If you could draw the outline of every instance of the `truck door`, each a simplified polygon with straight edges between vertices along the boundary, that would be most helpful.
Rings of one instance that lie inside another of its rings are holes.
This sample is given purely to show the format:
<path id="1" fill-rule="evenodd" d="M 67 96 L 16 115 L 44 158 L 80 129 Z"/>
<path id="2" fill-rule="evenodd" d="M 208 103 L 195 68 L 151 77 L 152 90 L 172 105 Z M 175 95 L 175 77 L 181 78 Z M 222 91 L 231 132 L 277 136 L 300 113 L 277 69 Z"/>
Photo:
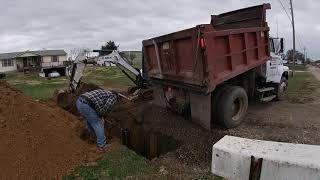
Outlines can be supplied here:
<path id="1" fill-rule="evenodd" d="M 275 39 L 271 38 L 269 47 L 270 49 L 271 60 L 267 61 L 267 73 L 266 71 L 267 78 L 267 82 L 271 82 L 278 83 L 280 82 L 283 70 L 282 69 L 283 63 L 282 58 L 280 55 L 281 52 L 283 48 L 282 42 L 278 39 L 277 38 Z"/>
<path id="2" fill-rule="evenodd" d="M 272 81 L 270 82 L 275 82 L 275 84 L 278 80 L 279 82 L 279 76 L 281 77 L 279 70 L 279 68 L 277 68 L 283 64 L 281 64 L 282 62 L 281 57 L 280 57 L 276 55 L 270 55 L 272 56 L 271 60 L 267 61 L 267 80 L 268 82 Z"/>

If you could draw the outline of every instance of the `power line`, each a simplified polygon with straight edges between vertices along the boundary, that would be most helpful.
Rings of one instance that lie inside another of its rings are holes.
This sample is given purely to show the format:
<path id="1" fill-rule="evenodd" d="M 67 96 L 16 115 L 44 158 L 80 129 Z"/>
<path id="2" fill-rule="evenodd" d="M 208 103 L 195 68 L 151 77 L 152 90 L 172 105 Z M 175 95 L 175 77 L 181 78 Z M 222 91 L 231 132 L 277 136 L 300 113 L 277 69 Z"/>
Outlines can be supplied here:
<path id="1" fill-rule="evenodd" d="M 293 14 L 293 9 L 291 9 L 292 7 L 292 0 L 288 0 L 290 1 L 288 3 L 290 7 L 288 8 L 290 9 L 292 14 L 291 15 L 292 18 L 290 18 L 290 16 L 287 10 L 287 9 L 282 1 L 283 0 L 278 0 L 278 2 L 279 2 L 281 6 L 288 18 L 292 25 L 294 26 L 293 17 L 294 19 Z M 300 49 L 303 49 L 305 47 L 305 43 L 304 43 L 302 38 L 301 37 L 298 33 L 293 32 L 294 35 L 293 41 L 295 41 L 294 39 L 297 39 Z M 294 47 L 293 49 L 295 49 Z M 295 37 L 296 36 L 298 37 Z"/>
<path id="2" fill-rule="evenodd" d="M 292 19 L 290 18 L 289 14 L 286 9 L 284 5 L 281 0 L 278 0 L 278 1 L 281 5 L 288 18 L 291 23 L 292 23 Z"/>
<path id="3" fill-rule="evenodd" d="M 290 22 L 292 23 L 292 19 L 291 19 L 289 14 L 287 10 L 286 9 L 286 8 L 283 2 L 281 1 L 283 0 L 278 0 L 278 1 L 286 14 Z M 304 44 L 300 35 L 296 33 L 296 35 L 299 37 L 296 38 L 298 41 L 300 48 L 301 49 L 303 49 L 305 42 Z M 291 2 L 288 2 L 289 6 L 290 4 L 289 3 Z"/>

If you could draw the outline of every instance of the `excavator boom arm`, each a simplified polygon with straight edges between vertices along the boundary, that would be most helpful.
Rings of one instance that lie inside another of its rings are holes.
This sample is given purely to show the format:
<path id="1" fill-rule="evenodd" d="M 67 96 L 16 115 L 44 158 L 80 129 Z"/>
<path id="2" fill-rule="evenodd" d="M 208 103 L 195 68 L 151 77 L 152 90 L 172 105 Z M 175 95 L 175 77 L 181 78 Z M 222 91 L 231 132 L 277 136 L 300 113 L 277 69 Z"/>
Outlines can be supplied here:
<path id="1" fill-rule="evenodd" d="M 127 62 L 119 53 L 116 49 L 109 54 L 104 56 L 100 56 L 92 58 L 89 58 L 83 55 L 79 55 L 76 59 L 71 68 L 70 77 L 70 89 L 71 91 L 75 91 L 78 87 L 80 83 L 85 68 L 88 61 L 88 60 L 101 61 L 108 62 L 114 64 L 122 70 L 122 72 L 126 74 L 133 82 L 137 84 L 137 82 L 128 75 L 125 71 L 126 69 L 130 72 L 135 75 L 136 79 L 142 79 L 141 73 Z"/>

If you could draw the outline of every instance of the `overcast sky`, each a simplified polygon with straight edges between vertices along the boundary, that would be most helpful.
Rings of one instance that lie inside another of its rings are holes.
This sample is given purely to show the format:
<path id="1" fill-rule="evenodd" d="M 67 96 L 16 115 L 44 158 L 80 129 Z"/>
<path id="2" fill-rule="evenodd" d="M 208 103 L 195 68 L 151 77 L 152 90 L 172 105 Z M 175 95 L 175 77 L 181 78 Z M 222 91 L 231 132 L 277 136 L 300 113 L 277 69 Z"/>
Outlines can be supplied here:
<path id="1" fill-rule="evenodd" d="M 191 27 L 203 23 L 210 23 L 210 14 L 218 14 L 228 11 L 269 2 L 272 6 L 272 10 L 268 11 L 268 21 L 271 28 L 271 35 L 276 37 L 277 31 L 277 22 L 278 20 L 279 37 L 286 37 L 286 49 L 292 48 L 292 32 L 289 19 L 282 8 L 278 0 L 163 0 L 159 1 L 135 0 L 128 1 L 124 0 L 115 1 L 107 0 L 5 0 L 1 0 L 0 13 L 0 53 L 16 51 L 50 49 L 64 49 L 68 52 L 73 48 L 86 47 L 92 49 L 96 49 L 109 40 L 113 40 L 120 45 L 120 50 L 141 50 L 141 40 Z M 320 0 L 293 0 L 294 2 L 297 31 L 298 36 L 297 45 L 298 50 L 302 50 L 305 45 L 310 56 L 315 59 L 320 59 L 320 51 L 317 50 L 320 45 Z M 289 0 L 281 0 L 289 14 Z"/>

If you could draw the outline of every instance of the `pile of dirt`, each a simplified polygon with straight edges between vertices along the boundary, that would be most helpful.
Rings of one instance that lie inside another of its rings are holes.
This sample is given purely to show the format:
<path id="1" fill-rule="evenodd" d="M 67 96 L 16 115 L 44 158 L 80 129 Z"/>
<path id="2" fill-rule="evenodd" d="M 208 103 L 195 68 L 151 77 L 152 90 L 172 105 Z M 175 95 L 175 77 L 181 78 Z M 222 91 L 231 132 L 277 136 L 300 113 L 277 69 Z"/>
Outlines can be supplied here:
<path id="1" fill-rule="evenodd" d="M 0 179 L 60 179 L 74 168 L 80 164 L 96 160 L 97 154 L 95 145 L 90 145 L 80 139 L 78 130 L 81 123 L 76 117 L 53 105 L 48 104 L 44 102 L 37 102 L 10 87 L 6 82 L 0 80 L 0 168 L 2 173 L 0 173 Z"/>
<path id="2" fill-rule="evenodd" d="M 53 98 L 54 102 L 58 102 L 58 106 L 68 111 L 77 116 L 79 116 L 80 115 L 76 107 L 76 101 L 80 95 L 86 92 L 98 89 L 100 89 L 100 87 L 94 84 L 86 83 L 81 83 L 78 89 L 74 92 L 70 92 L 66 91 L 62 93 L 58 91 L 56 92 Z"/>

